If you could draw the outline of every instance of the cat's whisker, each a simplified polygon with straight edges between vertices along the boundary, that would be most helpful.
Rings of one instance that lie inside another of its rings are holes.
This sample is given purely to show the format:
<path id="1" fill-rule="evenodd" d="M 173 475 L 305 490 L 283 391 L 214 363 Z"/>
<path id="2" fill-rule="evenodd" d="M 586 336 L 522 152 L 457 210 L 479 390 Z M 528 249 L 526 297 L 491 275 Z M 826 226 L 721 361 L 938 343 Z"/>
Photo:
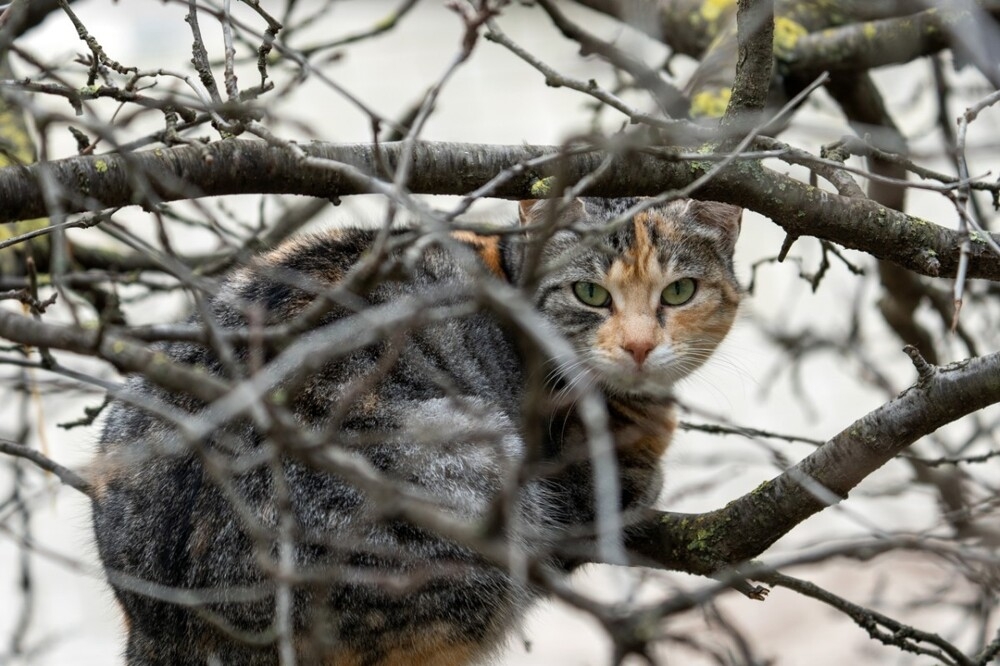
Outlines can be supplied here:
<path id="1" fill-rule="evenodd" d="M 554 390 L 556 384 L 568 376 L 572 377 L 574 382 L 586 374 L 587 366 L 586 360 L 578 356 L 575 358 L 565 361 L 548 373 L 542 385 L 547 389 Z M 560 394 L 565 392 L 565 387 L 558 390 Z"/>
<path id="2" fill-rule="evenodd" d="M 564 387 L 560 389 L 558 396 L 561 399 L 568 395 L 575 395 L 574 404 L 579 400 L 583 392 L 578 388 L 586 384 L 591 386 L 595 383 L 595 379 L 586 370 L 586 361 L 581 361 L 579 366 L 584 367 L 583 371 L 577 373 Z"/>
<path id="3" fill-rule="evenodd" d="M 580 354 L 569 359 L 560 361 L 558 365 L 549 372 L 546 377 L 546 382 L 552 381 L 575 371 L 586 363 Z"/>

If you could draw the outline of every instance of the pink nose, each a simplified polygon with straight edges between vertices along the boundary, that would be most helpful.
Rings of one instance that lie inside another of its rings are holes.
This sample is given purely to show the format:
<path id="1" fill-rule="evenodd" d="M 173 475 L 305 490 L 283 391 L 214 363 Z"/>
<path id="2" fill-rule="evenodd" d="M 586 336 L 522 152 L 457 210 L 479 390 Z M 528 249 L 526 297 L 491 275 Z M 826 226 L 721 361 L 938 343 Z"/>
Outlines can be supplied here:
<path id="1" fill-rule="evenodd" d="M 622 348 L 630 354 L 634 359 L 637 365 L 641 366 L 644 362 L 656 344 L 649 341 L 631 341 L 622 345 Z"/>

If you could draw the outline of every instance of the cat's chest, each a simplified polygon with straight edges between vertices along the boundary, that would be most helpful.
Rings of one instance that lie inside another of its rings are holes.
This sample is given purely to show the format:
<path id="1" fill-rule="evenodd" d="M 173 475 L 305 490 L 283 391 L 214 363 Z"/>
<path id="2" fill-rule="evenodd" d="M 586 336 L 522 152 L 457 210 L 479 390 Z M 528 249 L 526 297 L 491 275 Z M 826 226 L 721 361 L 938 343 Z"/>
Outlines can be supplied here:
<path id="1" fill-rule="evenodd" d="M 612 401 L 609 405 L 610 427 L 618 457 L 651 462 L 658 460 L 665 452 L 670 443 L 677 426 L 677 415 L 673 404 L 634 405 Z"/>

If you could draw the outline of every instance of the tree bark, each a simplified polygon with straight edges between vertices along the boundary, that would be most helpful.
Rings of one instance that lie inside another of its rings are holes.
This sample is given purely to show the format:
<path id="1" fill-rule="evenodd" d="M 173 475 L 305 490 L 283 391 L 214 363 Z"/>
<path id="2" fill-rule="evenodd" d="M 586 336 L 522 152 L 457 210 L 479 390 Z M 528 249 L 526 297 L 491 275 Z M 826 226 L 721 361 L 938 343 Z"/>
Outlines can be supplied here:
<path id="1" fill-rule="evenodd" d="M 627 546 L 648 563 L 707 576 L 756 557 L 805 519 L 844 498 L 862 480 L 920 438 L 957 419 L 1000 401 L 1000 353 L 974 358 L 938 368 L 928 365 L 909 347 L 921 378 L 896 398 L 862 417 L 792 468 L 718 510 L 702 514 L 678 514 L 650 510 L 629 529 Z"/>
<path id="2" fill-rule="evenodd" d="M 0 223 L 49 215 L 43 183 L 51 183 L 49 195 L 65 213 L 91 211 L 136 204 L 154 207 L 163 202 L 209 196 L 258 193 L 295 194 L 331 198 L 374 191 L 384 175 L 392 172 L 405 146 L 401 143 L 336 145 L 317 142 L 301 146 L 303 153 L 326 161 L 306 164 L 293 150 L 272 146 L 264 142 L 232 139 L 197 147 L 187 146 L 134 153 L 79 157 L 0 170 Z M 791 236 L 813 236 L 886 259 L 918 273 L 938 277 L 955 276 L 963 235 L 927 221 L 890 209 L 869 200 L 850 198 L 826 192 L 762 166 L 758 160 L 738 161 L 712 176 L 695 196 L 742 206 L 768 216 Z M 537 198 L 541 177 L 554 172 L 571 184 L 598 172 L 586 193 L 593 196 L 645 196 L 685 188 L 714 169 L 713 160 L 677 160 L 669 154 L 624 153 L 613 156 L 611 168 L 598 168 L 607 155 L 595 150 L 560 156 L 558 147 L 493 145 L 422 142 L 414 145 L 413 167 L 407 187 L 411 193 L 465 195 L 487 185 L 500 173 L 509 170 L 509 178 L 495 182 L 485 195 L 513 199 Z M 1000 258 L 981 240 L 971 243 L 968 277 L 1000 280 Z M 538 160 L 545 155 L 553 158 L 550 163 Z"/>

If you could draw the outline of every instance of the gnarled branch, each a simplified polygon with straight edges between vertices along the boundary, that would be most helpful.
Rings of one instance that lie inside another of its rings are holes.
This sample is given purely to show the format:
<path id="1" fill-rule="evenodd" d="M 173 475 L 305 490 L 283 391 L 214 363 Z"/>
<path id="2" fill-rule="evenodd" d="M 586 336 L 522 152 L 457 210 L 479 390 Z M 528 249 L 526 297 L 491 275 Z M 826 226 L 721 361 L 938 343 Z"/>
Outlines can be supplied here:
<path id="1" fill-rule="evenodd" d="M 738 565 L 758 556 L 802 521 L 847 496 L 851 489 L 918 439 L 959 418 L 1000 401 L 1000 352 L 934 369 L 894 399 L 861 418 L 790 469 L 722 508 L 705 514 L 679 514 L 650 510 L 629 529 L 628 547 L 646 560 L 664 567 L 708 575 Z"/>
<path id="2" fill-rule="evenodd" d="M 301 147 L 304 154 L 322 161 L 307 164 L 293 151 L 262 142 L 231 139 L 196 147 L 187 146 L 128 154 L 76 157 L 23 167 L 0 168 L 0 223 L 47 215 L 42 182 L 54 182 L 65 212 L 78 212 L 139 203 L 147 205 L 188 198 L 249 193 L 299 194 L 330 198 L 373 191 L 375 184 L 386 184 L 378 176 L 397 165 L 404 147 L 401 142 L 377 145 L 312 143 Z M 769 217 L 793 236 L 813 236 L 886 259 L 921 274 L 944 277 L 956 275 L 963 234 L 862 199 L 833 195 L 764 167 L 756 160 L 746 159 L 713 176 L 696 195 L 749 208 Z M 710 156 L 692 155 L 685 159 L 649 152 L 614 155 L 611 168 L 599 168 L 607 156 L 602 150 L 580 150 L 561 156 L 557 147 L 418 142 L 412 145 L 415 154 L 408 189 L 412 193 L 463 195 L 488 185 L 501 172 L 510 171 L 510 178 L 490 184 L 488 196 L 519 199 L 536 198 L 532 190 L 541 177 L 556 172 L 572 183 L 600 170 L 586 193 L 596 196 L 628 196 L 653 195 L 687 186 L 710 171 L 714 163 Z M 973 242 L 970 249 L 968 277 L 1000 280 L 1000 260 L 984 242 Z M 541 167 L 543 155 L 551 158 L 552 167 Z M 137 201 L 137 189 L 144 197 Z"/>

